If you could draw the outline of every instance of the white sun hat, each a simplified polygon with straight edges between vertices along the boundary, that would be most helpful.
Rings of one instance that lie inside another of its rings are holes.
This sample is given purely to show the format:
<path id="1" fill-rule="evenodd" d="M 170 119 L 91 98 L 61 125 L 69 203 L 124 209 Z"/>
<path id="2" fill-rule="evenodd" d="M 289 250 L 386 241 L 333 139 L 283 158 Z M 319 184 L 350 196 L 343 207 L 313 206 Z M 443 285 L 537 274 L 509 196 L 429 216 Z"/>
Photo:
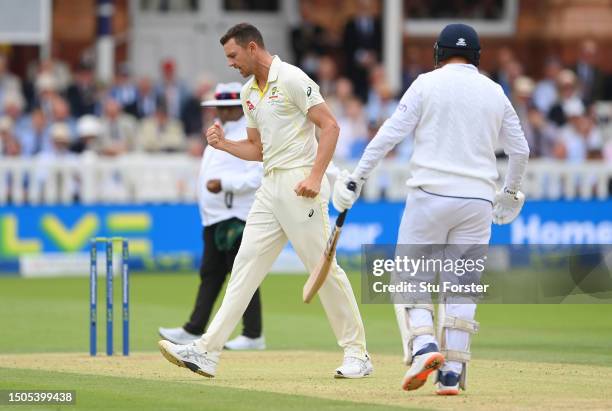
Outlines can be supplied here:
<path id="1" fill-rule="evenodd" d="M 201 104 L 202 107 L 212 107 L 235 106 L 241 106 L 240 94 L 242 87 L 241 83 L 235 82 L 231 83 L 220 83 L 216 86 L 214 95 L 214 99 L 210 100 L 203 101 Z"/>

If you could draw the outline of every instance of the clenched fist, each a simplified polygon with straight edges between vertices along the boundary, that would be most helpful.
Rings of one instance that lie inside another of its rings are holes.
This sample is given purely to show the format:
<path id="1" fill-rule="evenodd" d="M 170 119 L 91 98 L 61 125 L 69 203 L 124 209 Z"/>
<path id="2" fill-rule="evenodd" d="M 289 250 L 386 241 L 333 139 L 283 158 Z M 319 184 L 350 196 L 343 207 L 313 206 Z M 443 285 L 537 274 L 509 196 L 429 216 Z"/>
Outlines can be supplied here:
<path id="1" fill-rule="evenodd" d="M 312 198 L 316 197 L 319 193 L 321 188 L 321 181 L 315 177 L 311 175 L 305 179 L 301 181 L 295 186 L 294 191 L 298 196 L 302 196 L 308 198 Z"/>
<path id="2" fill-rule="evenodd" d="M 208 144 L 215 148 L 220 149 L 225 141 L 224 131 L 220 124 L 216 120 L 215 123 L 207 129 L 206 133 L 206 137 Z"/>

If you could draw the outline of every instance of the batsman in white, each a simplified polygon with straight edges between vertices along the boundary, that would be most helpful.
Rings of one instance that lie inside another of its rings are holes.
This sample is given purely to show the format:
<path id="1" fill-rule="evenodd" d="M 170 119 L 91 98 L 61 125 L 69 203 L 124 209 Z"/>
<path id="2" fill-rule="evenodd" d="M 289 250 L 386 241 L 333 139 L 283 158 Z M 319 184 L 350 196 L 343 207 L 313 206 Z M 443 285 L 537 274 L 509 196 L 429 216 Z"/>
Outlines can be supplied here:
<path id="1" fill-rule="evenodd" d="M 411 176 L 407 182 L 409 190 L 398 236 L 398 244 L 489 244 L 492 223 L 507 224 L 517 217 L 524 203 L 524 196 L 519 190 L 528 159 L 529 149 L 514 109 L 499 85 L 478 72 L 480 45 L 478 35 L 472 27 L 462 24 L 451 24 L 444 28 L 434 46 L 435 69 L 418 77 L 404 94 L 395 112 L 383 125 L 368 146 L 353 173 L 343 172 L 335 185 L 332 204 L 340 211 L 350 208 L 358 197 L 361 187 L 373 169 L 390 150 L 406 137 L 414 137 L 414 151 L 409 165 Z M 460 304 L 439 304 L 437 339 L 434 330 L 432 304 L 395 304 L 395 310 L 402 338 L 406 364 L 410 366 L 402 382 L 403 390 L 413 390 L 422 386 L 431 372 L 438 369 L 437 393 L 441 395 L 457 395 L 460 388 L 465 389 L 471 336 L 477 332 L 479 325 L 474 320 L 476 305 L 472 302 Z M 495 182 L 498 176 L 494 151 L 499 141 L 509 159 L 504 187 L 498 191 Z M 356 192 L 346 189 L 349 180 L 357 184 Z"/>
<path id="2" fill-rule="evenodd" d="M 308 271 L 312 272 L 320 261 L 330 232 L 328 209 L 330 186 L 325 173 L 334 152 L 339 130 L 335 119 L 319 92 L 319 87 L 301 69 L 281 61 L 279 57 L 270 55 L 257 28 L 247 23 L 241 23 L 231 28 L 221 39 L 228 64 L 239 71 L 243 77 L 252 76 L 242 88 L 241 99 L 247 123 L 247 139 L 239 141 L 227 140 L 221 127 L 214 125 L 207 130 L 206 134 L 209 145 L 245 160 L 263 161 L 264 177 L 246 221 L 243 237 L 222 304 L 206 332 L 200 339 L 189 345 L 179 345 L 163 340 L 159 343 L 162 354 L 171 362 L 208 377 L 214 377 L 221 350 L 239 320 L 255 291 L 262 281 L 276 258 L 289 240 Z M 357 304 L 349 280 L 343 271 L 334 260 L 327 278 L 318 293 L 339 345 L 344 349 L 344 362 L 334 373 L 335 378 L 359 378 L 369 375 L 373 368 L 366 349 L 365 332 Z M 320 129 L 319 144 L 315 137 L 315 127 Z"/>

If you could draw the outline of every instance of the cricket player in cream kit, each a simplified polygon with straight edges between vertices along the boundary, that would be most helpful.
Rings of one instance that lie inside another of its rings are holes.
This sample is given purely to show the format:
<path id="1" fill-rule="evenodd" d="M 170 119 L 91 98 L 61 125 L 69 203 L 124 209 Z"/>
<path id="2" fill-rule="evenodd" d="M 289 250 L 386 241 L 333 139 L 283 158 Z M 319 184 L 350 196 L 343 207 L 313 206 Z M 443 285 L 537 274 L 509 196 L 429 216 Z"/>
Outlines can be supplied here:
<path id="1" fill-rule="evenodd" d="M 462 24 L 451 24 L 443 29 L 434 47 L 435 70 L 419 76 L 405 93 L 393 115 L 384 123 L 366 149 L 353 173 L 343 172 L 334 187 L 333 203 L 338 212 L 350 208 L 356 199 L 363 184 L 373 169 L 392 148 L 405 138 L 414 138 L 414 150 L 409 166 L 412 175 L 407 182 L 409 190 L 398 236 L 398 244 L 489 244 L 492 223 L 507 224 L 517 217 L 524 202 L 520 188 L 529 154 L 528 146 L 515 111 L 499 85 L 478 72 L 480 45 L 478 35 L 472 27 Z M 410 367 L 401 383 L 404 390 L 413 390 L 423 386 L 429 374 L 438 369 L 437 393 L 441 395 L 455 395 L 466 386 L 470 339 L 478 330 L 479 324 L 474 320 L 476 305 L 472 302 L 459 304 L 439 304 L 437 334 L 434 329 L 432 304 L 399 304 L 395 306 L 406 362 Z M 498 177 L 495 152 L 498 142 L 509 158 L 504 186 L 498 191 L 495 182 Z M 346 189 L 349 181 L 356 182 L 357 191 Z"/>
<path id="2" fill-rule="evenodd" d="M 320 94 L 318 86 L 301 69 L 281 61 L 279 57 L 270 55 L 266 49 L 260 32 L 251 24 L 241 23 L 231 28 L 220 40 L 230 66 L 239 70 L 242 77 L 252 76 L 242 88 L 241 99 L 247 123 L 247 140 L 232 141 L 225 138 L 222 129 L 217 123 L 207 130 L 206 137 L 210 145 L 245 160 L 263 161 L 264 177 L 246 221 L 243 237 L 221 307 L 203 336 L 192 344 L 179 345 L 163 340 L 159 343 L 161 352 L 170 362 L 208 377 L 214 377 L 221 350 L 240 319 L 251 298 L 288 240 L 309 272 L 314 271 L 325 249 L 330 232 L 328 209 L 330 186 L 325 173 L 334 152 L 339 130 L 335 119 Z M 372 373 L 373 368 L 366 349 L 365 332 L 357 304 L 351 286 L 345 273 L 334 260 L 328 276 L 318 293 L 338 343 L 344 351 L 343 364 L 335 370 L 334 378 L 361 378 Z M 315 126 L 320 129 L 318 145 L 315 135 Z"/>

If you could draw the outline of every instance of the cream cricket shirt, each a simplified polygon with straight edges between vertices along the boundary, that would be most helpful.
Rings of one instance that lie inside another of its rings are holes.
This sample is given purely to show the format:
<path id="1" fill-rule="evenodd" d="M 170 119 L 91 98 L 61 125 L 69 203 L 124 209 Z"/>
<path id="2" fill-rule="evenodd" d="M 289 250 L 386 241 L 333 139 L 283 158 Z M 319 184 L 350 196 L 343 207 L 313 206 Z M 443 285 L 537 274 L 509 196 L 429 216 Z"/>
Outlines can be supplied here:
<path id="1" fill-rule="evenodd" d="M 259 129 L 263 147 L 263 160 L 264 170 L 266 174 L 275 169 L 288 169 L 302 167 L 310 167 L 314 164 L 317 148 L 314 124 L 308 120 L 307 115 L 309 108 L 325 101 L 320 94 L 318 85 L 299 68 L 281 61 L 278 56 L 274 56 L 269 72 L 267 83 L 263 90 L 260 90 L 254 76 L 244 85 L 240 95 L 244 112 L 247 119 L 247 127 Z"/>

